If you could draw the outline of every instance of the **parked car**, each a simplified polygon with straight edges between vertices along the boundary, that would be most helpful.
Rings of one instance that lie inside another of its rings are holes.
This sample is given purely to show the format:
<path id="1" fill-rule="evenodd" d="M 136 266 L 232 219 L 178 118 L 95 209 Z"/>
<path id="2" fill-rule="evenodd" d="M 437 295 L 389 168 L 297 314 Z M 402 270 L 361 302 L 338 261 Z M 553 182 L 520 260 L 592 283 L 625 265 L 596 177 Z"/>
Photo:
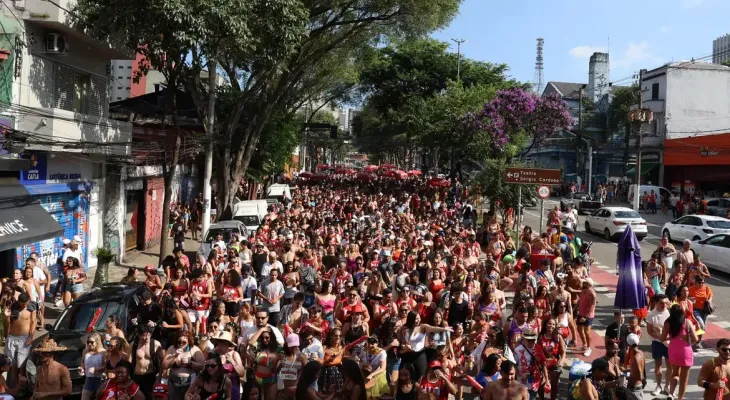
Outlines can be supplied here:
<path id="1" fill-rule="evenodd" d="M 567 211 L 568 206 L 572 204 L 579 214 L 586 212 L 592 212 L 603 206 L 600 200 L 595 200 L 591 194 L 583 192 L 576 192 L 574 193 L 570 193 L 565 197 L 561 198 L 560 203 L 560 207 L 561 211 Z"/>
<path id="2" fill-rule="evenodd" d="M 730 208 L 730 199 L 722 198 L 717 199 L 712 199 L 707 202 L 707 214 L 714 216 L 722 217 L 724 218 L 728 216 L 728 211 Z"/>
<path id="3" fill-rule="evenodd" d="M 223 240 L 226 244 L 230 242 L 232 233 L 238 235 L 239 239 L 243 239 L 248 238 L 248 231 L 243 222 L 236 220 L 229 220 L 227 221 L 220 221 L 217 223 L 211 225 L 203 237 L 204 239 L 201 243 L 198 253 L 199 257 L 207 258 L 212 248 L 212 244 L 216 239 L 217 235 L 220 234 L 223 236 Z"/>
<path id="4" fill-rule="evenodd" d="M 669 240 L 680 241 L 687 239 L 694 241 L 704 239 L 712 235 L 720 233 L 725 234 L 730 234 L 730 220 L 725 218 L 715 216 L 703 215 L 688 215 L 669 222 L 665 223 L 662 229 L 662 235 L 667 237 Z"/>
<path id="5" fill-rule="evenodd" d="M 708 238 L 692 242 L 692 248 L 701 256 L 702 262 L 712 268 L 726 273 L 730 273 L 730 234 L 723 233 L 709 236 Z"/>
<path id="6" fill-rule="evenodd" d="M 72 384 L 72 396 L 77 396 L 81 394 L 85 378 L 80 372 L 81 360 L 81 354 L 85 347 L 86 340 L 91 333 L 105 331 L 107 318 L 112 315 L 116 315 L 120 317 L 126 338 L 130 343 L 136 339 L 136 331 L 133 327 L 131 320 L 137 309 L 140 302 L 140 295 L 147 289 L 141 284 L 135 284 L 127 285 L 115 283 L 101 286 L 86 292 L 67 306 L 55 323 L 44 325 L 47 333 L 34 340 L 32 348 L 36 347 L 48 337 L 54 340 L 58 345 L 66 347 L 65 351 L 56 354 L 56 360 L 67 367 L 70 373 Z M 36 366 L 39 362 L 38 353 L 31 353 L 26 365 L 28 381 L 32 388 L 35 383 L 37 370 Z"/>
<path id="7" fill-rule="evenodd" d="M 626 229 L 626 227 L 630 225 L 636 236 L 639 241 L 643 240 L 648 234 L 647 223 L 636 211 L 626 207 L 602 207 L 585 217 L 585 229 L 587 233 L 597 232 L 603 234 L 606 240 L 618 239 Z"/>

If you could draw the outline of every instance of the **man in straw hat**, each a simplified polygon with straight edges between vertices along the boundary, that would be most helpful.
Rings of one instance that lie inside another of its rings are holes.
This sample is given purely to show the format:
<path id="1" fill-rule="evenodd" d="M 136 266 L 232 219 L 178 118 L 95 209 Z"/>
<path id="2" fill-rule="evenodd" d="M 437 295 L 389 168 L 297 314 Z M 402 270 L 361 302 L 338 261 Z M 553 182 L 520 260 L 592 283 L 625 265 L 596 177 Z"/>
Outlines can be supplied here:
<path id="1" fill-rule="evenodd" d="M 53 339 L 47 339 L 32 351 L 40 355 L 40 363 L 37 368 L 37 376 L 32 398 L 34 400 L 59 400 L 71 394 L 72 386 L 70 375 L 68 368 L 55 360 L 54 355 L 58 352 L 66 351 L 67 347 L 59 346 Z"/>

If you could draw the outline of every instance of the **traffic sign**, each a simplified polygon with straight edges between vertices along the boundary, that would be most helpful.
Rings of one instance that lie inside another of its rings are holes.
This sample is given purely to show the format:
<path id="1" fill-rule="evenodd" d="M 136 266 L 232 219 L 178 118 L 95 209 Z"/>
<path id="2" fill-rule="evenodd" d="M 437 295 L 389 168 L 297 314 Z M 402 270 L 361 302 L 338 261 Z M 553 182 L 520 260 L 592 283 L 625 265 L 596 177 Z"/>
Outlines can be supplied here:
<path id="1" fill-rule="evenodd" d="M 510 167 L 505 169 L 505 174 L 504 178 L 506 183 L 525 184 L 552 185 L 561 184 L 561 171 L 558 169 L 544 169 L 532 168 Z"/>
<path id="2" fill-rule="evenodd" d="M 542 199 L 549 197 L 550 193 L 550 188 L 547 186 L 543 185 L 538 188 L 538 196 Z"/>

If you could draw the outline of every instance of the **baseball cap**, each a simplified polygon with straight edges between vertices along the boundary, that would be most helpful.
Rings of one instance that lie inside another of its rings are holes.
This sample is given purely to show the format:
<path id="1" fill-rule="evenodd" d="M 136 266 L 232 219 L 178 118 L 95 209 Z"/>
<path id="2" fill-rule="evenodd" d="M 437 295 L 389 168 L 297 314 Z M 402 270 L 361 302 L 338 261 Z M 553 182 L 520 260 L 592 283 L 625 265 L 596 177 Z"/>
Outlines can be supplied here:
<path id="1" fill-rule="evenodd" d="M 609 366 L 608 362 L 605 358 L 601 357 L 594 359 L 591 364 L 591 371 L 599 369 L 607 369 Z"/>
<path id="2" fill-rule="evenodd" d="M 286 343 L 288 347 L 297 347 L 300 345 L 299 336 L 294 333 L 290 333 L 286 338 Z"/>
<path id="3" fill-rule="evenodd" d="M 391 254 L 390 250 L 384 250 L 383 252 L 383 256 L 386 257 L 392 256 L 391 255 Z"/>
<path id="4" fill-rule="evenodd" d="M 632 333 L 627 336 L 626 343 L 630 346 L 635 346 L 639 344 L 639 339 L 638 335 Z"/>
<path id="5" fill-rule="evenodd" d="M 441 362 L 437 360 L 433 360 L 429 362 L 428 367 L 433 369 L 434 368 L 441 368 L 442 366 Z"/>
<path id="6" fill-rule="evenodd" d="M 67 245 L 71 243 L 71 240 L 67 238 L 63 239 L 62 243 L 65 245 Z"/>

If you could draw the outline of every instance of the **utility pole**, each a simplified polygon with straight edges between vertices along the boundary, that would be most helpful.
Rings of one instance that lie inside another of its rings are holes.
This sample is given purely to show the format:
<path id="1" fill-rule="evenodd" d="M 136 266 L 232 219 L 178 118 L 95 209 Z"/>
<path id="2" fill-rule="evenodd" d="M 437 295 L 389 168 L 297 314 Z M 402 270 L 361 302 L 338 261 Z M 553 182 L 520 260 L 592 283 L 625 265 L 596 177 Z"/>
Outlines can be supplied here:
<path id="1" fill-rule="evenodd" d="M 640 189 L 641 166 L 642 150 L 642 134 L 641 130 L 643 122 L 643 117 L 640 117 L 638 126 L 637 147 L 635 174 L 636 187 L 634 192 L 633 207 L 634 210 L 639 211 L 639 201 L 641 196 Z M 642 84 L 644 72 L 646 70 L 642 69 L 639 72 L 639 111 L 643 110 L 643 93 Z"/>
<path id="2" fill-rule="evenodd" d="M 460 63 L 461 59 L 460 54 L 460 48 L 461 44 L 465 43 L 467 40 L 463 39 L 450 39 L 457 44 L 457 80 L 460 80 Z"/>
<path id="3" fill-rule="evenodd" d="M 211 184 L 213 161 L 215 121 L 215 109 L 216 75 L 216 62 L 210 58 L 208 61 L 208 76 L 209 80 L 208 85 L 209 94 L 208 109 L 208 141 L 206 150 L 205 167 L 205 172 L 203 184 L 203 204 L 202 227 L 202 235 L 206 234 L 209 228 L 211 220 L 211 196 L 212 198 Z M 206 240 L 204 236 L 202 240 Z"/>

